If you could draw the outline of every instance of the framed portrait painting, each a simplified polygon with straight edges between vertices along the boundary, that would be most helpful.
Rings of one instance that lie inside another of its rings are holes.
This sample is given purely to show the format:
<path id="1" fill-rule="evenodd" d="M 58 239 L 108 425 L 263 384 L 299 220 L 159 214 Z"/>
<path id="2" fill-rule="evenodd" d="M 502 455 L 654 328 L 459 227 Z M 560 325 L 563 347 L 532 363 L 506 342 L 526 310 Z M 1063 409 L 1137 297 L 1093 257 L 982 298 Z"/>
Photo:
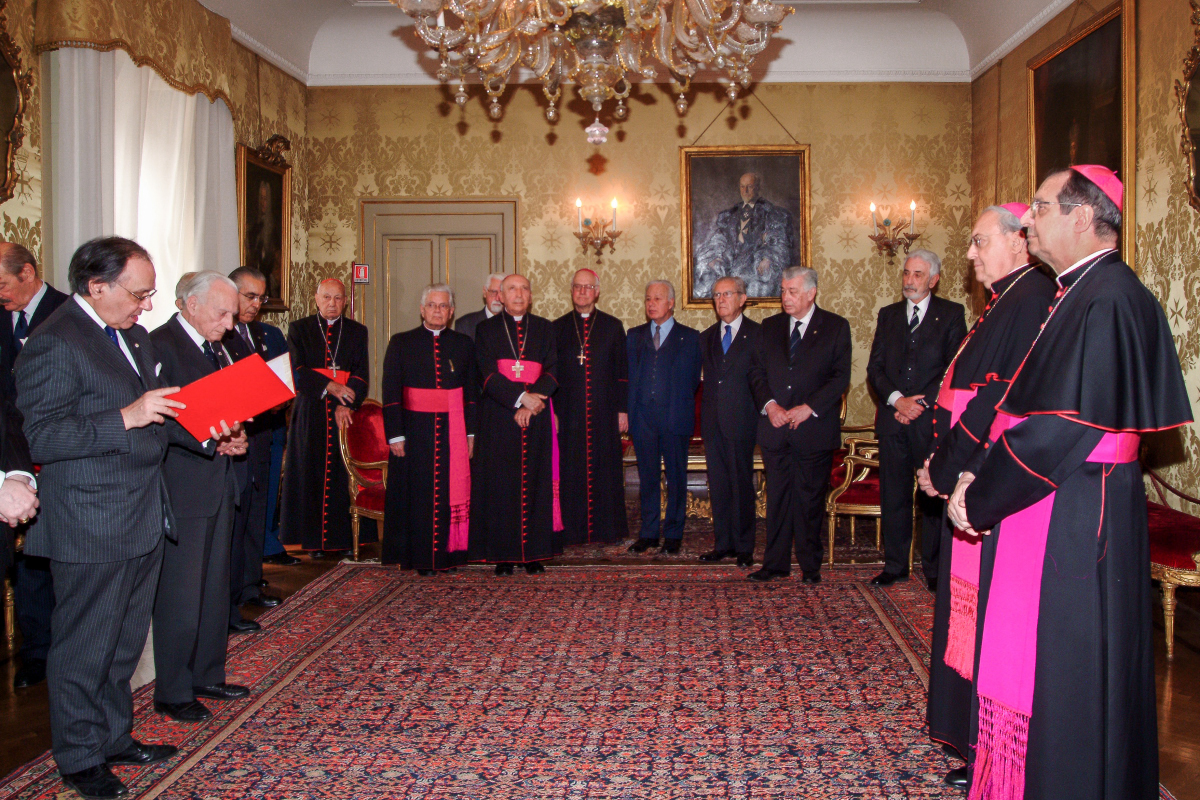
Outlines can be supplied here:
<path id="1" fill-rule="evenodd" d="M 1127 188 L 1126 198 L 1133 196 L 1136 149 L 1136 108 L 1134 0 L 1120 0 L 1028 62 L 1030 128 L 1030 195 L 1051 170 L 1078 164 L 1099 164 L 1114 170 Z M 1133 203 L 1124 203 L 1122 231 L 1133 231 Z M 1133 236 L 1121 237 L 1124 261 L 1133 264 Z"/>
<path id="2" fill-rule="evenodd" d="M 714 284 L 724 276 L 740 277 L 747 285 L 748 305 L 779 307 L 781 270 L 794 265 L 811 264 L 810 153 L 809 145 L 680 147 L 681 177 L 681 218 L 683 265 L 682 290 L 685 308 L 709 308 Z"/>
<path id="3" fill-rule="evenodd" d="M 266 277 L 268 300 L 263 306 L 264 311 L 283 311 L 288 309 L 289 295 L 291 204 L 290 167 L 280 154 L 265 148 L 255 150 L 239 144 L 236 163 L 240 254 L 241 264 L 259 269 Z"/>

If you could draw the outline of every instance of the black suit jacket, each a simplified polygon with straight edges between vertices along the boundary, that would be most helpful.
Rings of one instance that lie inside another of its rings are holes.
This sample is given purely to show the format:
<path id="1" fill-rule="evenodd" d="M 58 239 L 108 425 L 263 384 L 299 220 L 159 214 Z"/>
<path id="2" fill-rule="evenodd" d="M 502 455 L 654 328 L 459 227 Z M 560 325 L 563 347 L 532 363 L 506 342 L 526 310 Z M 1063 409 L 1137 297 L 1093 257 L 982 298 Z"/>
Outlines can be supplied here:
<path id="1" fill-rule="evenodd" d="M 14 353 L 12 312 L 0 310 L 0 365 L 9 394 L 10 400 L 15 394 L 15 384 L 12 374 L 16 357 Z M 31 318 L 28 319 L 28 329 L 30 335 L 69 297 L 46 282 L 46 291 Z"/>
<path id="2" fill-rule="evenodd" d="M 216 444 L 212 440 L 202 443 L 197 441 L 174 420 L 169 420 L 165 426 L 175 430 L 176 435 L 190 440 L 189 446 L 179 446 L 173 438 L 163 466 L 167 486 L 173 508 L 178 517 L 207 517 L 216 514 L 225 496 L 225 482 L 232 463 L 230 457 L 216 454 Z M 161 367 L 159 378 L 163 385 L 183 387 L 214 372 L 212 364 L 183 328 L 177 314 L 149 335 Z"/>
<path id="3" fill-rule="evenodd" d="M 479 323 L 488 318 L 484 309 L 480 309 L 455 320 L 454 329 L 458 332 L 465 334 L 474 340 L 476 329 Z"/>
<path id="4" fill-rule="evenodd" d="M 849 385 L 852 362 L 852 341 L 849 323 L 845 318 L 817 307 L 793 358 L 789 357 L 790 315 L 782 312 L 765 320 L 761 327 L 761 340 L 754 353 L 750 376 L 751 387 L 758 416 L 758 442 L 763 447 L 781 447 L 787 440 L 802 452 L 815 452 L 840 448 L 840 402 Z M 786 410 L 802 404 L 808 404 L 815 412 L 793 432 L 787 427 L 775 428 L 761 411 L 772 399 Z"/>
<path id="5" fill-rule="evenodd" d="M 909 335 L 905 300 L 883 307 L 879 312 L 867 368 L 868 382 L 874 393 L 877 405 L 876 434 L 882 436 L 900 431 L 904 426 L 895 420 L 893 407 L 887 405 L 888 398 L 895 390 L 906 396 L 923 395 L 930 409 L 917 420 L 923 425 L 932 425 L 932 408 L 936 401 L 941 379 L 966 335 L 965 310 L 961 304 L 934 295 L 916 332 L 911 372 L 906 354 Z"/>
<path id="6" fill-rule="evenodd" d="M 701 403 L 701 417 L 702 433 L 706 439 L 716 434 L 729 439 L 753 441 L 756 437 L 759 410 L 755 405 L 749 378 L 753 353 L 761 341 L 761 324 L 744 316 L 727 353 L 723 351 L 721 343 L 725 323 L 719 321 L 702 332 L 700 338 L 702 360 L 703 388 Z"/>

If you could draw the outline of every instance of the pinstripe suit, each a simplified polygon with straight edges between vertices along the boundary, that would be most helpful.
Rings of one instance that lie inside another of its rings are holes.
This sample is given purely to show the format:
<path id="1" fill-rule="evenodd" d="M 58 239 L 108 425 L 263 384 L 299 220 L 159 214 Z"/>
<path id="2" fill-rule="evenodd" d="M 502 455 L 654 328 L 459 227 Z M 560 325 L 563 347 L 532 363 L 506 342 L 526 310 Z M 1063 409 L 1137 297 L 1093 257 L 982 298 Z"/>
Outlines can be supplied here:
<path id="1" fill-rule="evenodd" d="M 15 379 L 33 461 L 41 464 L 39 523 L 29 529 L 25 552 L 50 559 L 57 601 L 52 622 L 53 637 L 47 666 L 53 754 L 61 772 L 72 773 L 97 765 L 131 745 L 132 702 L 129 683 L 146 639 L 162 553 L 163 535 L 173 536 L 174 522 L 162 474 L 162 461 L 170 435 L 160 424 L 126 430 L 120 410 L 159 385 L 148 333 L 138 325 L 120 333 L 138 365 L 138 372 L 74 298 L 55 311 L 28 340 L 16 362 Z"/>

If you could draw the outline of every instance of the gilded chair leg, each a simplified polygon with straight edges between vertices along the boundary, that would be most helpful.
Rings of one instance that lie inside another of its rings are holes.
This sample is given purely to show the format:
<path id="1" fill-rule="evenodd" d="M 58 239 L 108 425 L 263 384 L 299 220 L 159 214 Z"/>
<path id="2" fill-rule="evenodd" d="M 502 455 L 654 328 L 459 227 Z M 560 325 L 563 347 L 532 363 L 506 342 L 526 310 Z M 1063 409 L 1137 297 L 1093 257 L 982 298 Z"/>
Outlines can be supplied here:
<path id="1" fill-rule="evenodd" d="M 831 512 L 827 515 L 828 541 L 828 559 L 827 563 L 831 566 L 834 562 L 834 538 L 836 522 L 836 515 Z"/>
<path id="2" fill-rule="evenodd" d="M 876 550 L 882 550 L 881 523 L 881 517 L 877 515 L 875 525 L 876 529 L 875 542 L 875 546 Z"/>
<path id="3" fill-rule="evenodd" d="M 360 518 L 357 512 L 351 511 L 352 525 L 352 556 L 354 561 L 357 562 L 360 560 Z"/>
<path id="4" fill-rule="evenodd" d="M 1175 620 L 1175 609 L 1176 603 L 1175 592 L 1176 586 L 1164 580 L 1160 582 L 1162 587 L 1162 601 L 1167 652 L 1167 660 L 1173 660 L 1174 646 L 1173 639 Z"/>
<path id="5" fill-rule="evenodd" d="M 849 517 L 850 521 L 850 542 L 851 546 L 854 546 L 856 542 L 856 526 L 855 528 L 856 520 L 856 516 L 852 515 Z"/>
<path id="6" fill-rule="evenodd" d="M 13 653 L 15 645 L 15 598 L 13 582 L 7 575 L 4 579 L 3 611 L 4 615 L 5 633 L 9 652 Z"/>

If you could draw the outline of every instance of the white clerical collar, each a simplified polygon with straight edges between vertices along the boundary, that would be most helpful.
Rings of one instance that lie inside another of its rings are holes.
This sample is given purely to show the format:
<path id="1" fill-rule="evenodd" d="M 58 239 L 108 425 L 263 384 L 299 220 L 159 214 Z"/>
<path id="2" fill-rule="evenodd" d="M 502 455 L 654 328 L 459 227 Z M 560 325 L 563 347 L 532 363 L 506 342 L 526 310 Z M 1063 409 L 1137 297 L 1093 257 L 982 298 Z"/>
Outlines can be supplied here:
<path id="1" fill-rule="evenodd" d="M 445 328 L 439 329 L 431 329 L 428 325 L 423 323 L 423 327 L 428 331 L 435 337 L 438 337 Z"/>
<path id="2" fill-rule="evenodd" d="M 806 330 L 809 323 L 817 307 L 815 301 L 805 316 L 798 320 L 794 317 L 792 317 L 793 324 L 789 327 L 789 334 L 797 325 L 801 326 L 802 330 Z"/>
<path id="3" fill-rule="evenodd" d="M 522 320 L 524 315 L 519 316 L 511 315 L 515 322 L 519 323 Z"/>
<path id="4" fill-rule="evenodd" d="M 47 291 L 47 285 L 44 280 L 38 291 L 34 294 L 24 308 L 16 311 L 12 312 L 13 325 L 16 325 L 18 316 L 22 310 L 24 311 L 27 324 L 33 317 L 41 300 L 45 295 Z"/>
<path id="5" fill-rule="evenodd" d="M 1094 252 L 1082 259 L 1078 261 L 1069 268 L 1061 273 L 1055 278 L 1061 289 L 1062 284 L 1061 280 L 1065 276 L 1090 261 L 1110 252 L 1115 251 L 1115 248 L 1104 248 Z"/>
<path id="6" fill-rule="evenodd" d="M 335 323 L 341 319 L 340 315 L 331 320 L 325 318 L 319 315 L 323 323 L 327 325 L 327 326 L 331 326 Z"/>

